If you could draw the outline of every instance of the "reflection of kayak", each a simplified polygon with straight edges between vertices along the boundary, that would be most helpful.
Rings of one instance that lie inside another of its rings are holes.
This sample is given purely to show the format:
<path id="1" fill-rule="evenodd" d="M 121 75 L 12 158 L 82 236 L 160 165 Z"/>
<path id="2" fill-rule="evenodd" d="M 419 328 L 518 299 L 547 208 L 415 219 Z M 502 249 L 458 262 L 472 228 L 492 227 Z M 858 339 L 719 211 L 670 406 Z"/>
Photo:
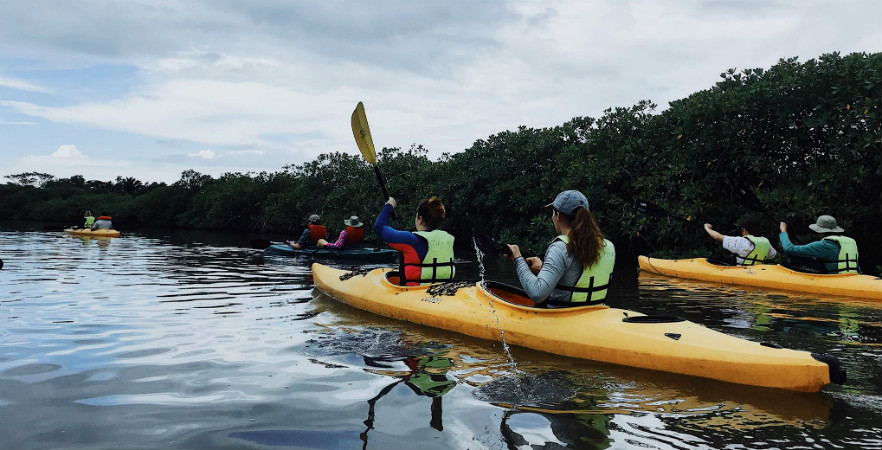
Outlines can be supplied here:
<path id="1" fill-rule="evenodd" d="M 877 300 L 882 300 L 882 279 L 868 275 L 850 274 L 812 274 L 799 272 L 777 265 L 737 266 L 723 266 L 712 264 L 703 258 L 672 260 L 657 259 L 641 256 L 638 258 L 640 270 L 668 276 L 728 284 L 743 285 L 822 294 L 831 294 Z"/>
<path id="2" fill-rule="evenodd" d="M 87 228 L 85 229 L 79 229 L 69 228 L 64 230 L 65 233 L 76 236 L 91 237 L 106 237 L 111 238 L 116 237 L 120 237 L 120 232 L 116 230 L 110 229 L 104 229 L 92 230 Z"/>
<path id="3" fill-rule="evenodd" d="M 502 335 L 507 343 L 567 356 L 708 378 L 736 383 L 813 392 L 834 380 L 841 383 L 845 376 L 835 358 L 799 351 L 776 348 L 730 336 L 681 319 L 651 316 L 601 305 L 558 309 L 545 309 L 523 306 L 515 303 L 531 303 L 513 288 L 499 283 L 444 283 L 432 286 L 399 286 L 386 279 L 388 268 L 348 272 L 313 263 L 312 270 L 316 287 L 331 297 L 351 306 L 383 316 L 457 332 L 479 338 L 499 341 Z M 817 358 L 832 362 L 830 366 Z"/>
<path id="4" fill-rule="evenodd" d="M 390 263 L 394 262 L 398 252 L 394 250 L 386 248 L 350 247 L 346 247 L 342 249 L 330 249 L 311 247 L 300 249 L 295 249 L 287 244 L 273 244 L 265 249 L 265 254 L 270 255 L 285 256 L 292 257 L 303 256 L 321 259 L 339 259 L 353 261 L 359 261 L 377 263 Z"/>

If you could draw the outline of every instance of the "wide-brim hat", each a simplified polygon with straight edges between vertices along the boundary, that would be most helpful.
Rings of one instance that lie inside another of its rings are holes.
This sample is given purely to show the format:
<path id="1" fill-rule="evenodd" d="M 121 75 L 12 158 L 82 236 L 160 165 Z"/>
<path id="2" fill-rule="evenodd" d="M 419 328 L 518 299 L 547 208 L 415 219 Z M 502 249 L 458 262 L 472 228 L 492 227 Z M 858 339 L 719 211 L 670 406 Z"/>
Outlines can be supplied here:
<path id="1" fill-rule="evenodd" d="M 589 204 L 587 199 L 584 194 L 577 190 L 567 190 L 558 194 L 552 203 L 550 203 L 545 207 L 553 207 L 558 211 L 568 216 L 574 216 L 576 211 L 579 207 L 583 207 L 587 210 L 589 210 Z"/>
<path id="2" fill-rule="evenodd" d="M 347 226 L 356 227 L 354 228 L 361 227 L 365 224 L 360 221 L 358 216 L 351 216 L 349 220 L 345 219 L 343 221 Z"/>
<path id="3" fill-rule="evenodd" d="M 310 223 L 314 223 L 319 221 L 320 220 L 320 216 L 316 214 L 314 214 L 309 216 L 308 220 Z"/>
<path id="4" fill-rule="evenodd" d="M 817 219 L 815 224 L 810 224 L 809 227 L 812 230 L 818 233 L 845 232 L 843 228 L 839 227 L 835 218 L 829 215 L 820 215 Z"/>

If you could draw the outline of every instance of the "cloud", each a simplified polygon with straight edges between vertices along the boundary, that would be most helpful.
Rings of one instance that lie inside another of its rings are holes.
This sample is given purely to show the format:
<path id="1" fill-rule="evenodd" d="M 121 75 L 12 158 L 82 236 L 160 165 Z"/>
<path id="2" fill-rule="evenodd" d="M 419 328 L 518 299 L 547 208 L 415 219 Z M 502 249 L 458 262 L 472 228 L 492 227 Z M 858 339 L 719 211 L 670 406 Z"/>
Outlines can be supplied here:
<path id="1" fill-rule="evenodd" d="M 37 123 L 36 122 L 26 121 L 10 121 L 0 120 L 0 125 L 17 125 L 30 126 L 37 125 Z"/>
<path id="2" fill-rule="evenodd" d="M 52 92 L 48 89 L 39 85 L 23 80 L 5 77 L 0 77 L 0 86 L 28 92 L 47 93 Z"/>
<path id="3" fill-rule="evenodd" d="M 51 158 L 69 160 L 82 160 L 88 158 L 82 152 L 77 149 L 75 145 L 69 144 L 59 146 L 58 150 L 53 153 L 49 156 Z"/>
<path id="4" fill-rule="evenodd" d="M 193 157 L 197 157 L 210 160 L 215 158 L 216 155 L 214 151 L 210 149 L 205 149 L 196 153 L 192 153 L 188 154 L 188 156 Z"/>
<path id="5" fill-rule="evenodd" d="M 221 0 L 96 2 L 100 5 L 69 2 L 54 4 L 0 1 L 0 67 L 56 87 L 51 96 L 29 95 L 46 89 L 29 81 L 0 77 L 0 84 L 21 91 L 0 99 L 0 106 L 20 115 L 0 124 L 25 125 L 28 117 L 41 117 L 40 128 L 3 127 L 4 136 L 18 132 L 19 152 L 40 152 L 46 135 L 76 129 L 94 162 L 133 161 L 178 172 L 181 165 L 271 170 L 307 161 L 326 151 L 356 152 L 348 119 L 357 101 L 364 101 L 377 147 L 408 147 L 413 143 L 425 145 L 430 157 L 459 152 L 491 134 L 524 125 L 534 127 L 556 126 L 576 116 L 600 116 L 604 109 L 651 99 L 661 106 L 712 85 L 727 68 L 769 67 L 782 57 L 814 58 L 825 52 L 881 51 L 878 19 L 882 6 L 877 0 L 843 2 L 684 0 L 675 9 L 657 1 L 601 2 L 523 0 L 480 2 L 466 0 L 438 3 L 394 0 L 354 6 L 341 0 L 294 2 Z"/>

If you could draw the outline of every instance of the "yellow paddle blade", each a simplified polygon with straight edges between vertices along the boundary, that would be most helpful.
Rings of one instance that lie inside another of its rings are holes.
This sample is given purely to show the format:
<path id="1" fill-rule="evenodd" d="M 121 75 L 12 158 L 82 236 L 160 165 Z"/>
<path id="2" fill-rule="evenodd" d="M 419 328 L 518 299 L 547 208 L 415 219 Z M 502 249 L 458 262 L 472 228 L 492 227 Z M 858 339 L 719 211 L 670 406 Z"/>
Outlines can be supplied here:
<path id="1" fill-rule="evenodd" d="M 366 161 L 372 165 L 376 166 L 376 152 L 372 140 L 367 119 L 366 117 L 363 103 L 359 102 L 352 114 L 351 119 L 351 124 L 354 137 L 361 153 Z"/>

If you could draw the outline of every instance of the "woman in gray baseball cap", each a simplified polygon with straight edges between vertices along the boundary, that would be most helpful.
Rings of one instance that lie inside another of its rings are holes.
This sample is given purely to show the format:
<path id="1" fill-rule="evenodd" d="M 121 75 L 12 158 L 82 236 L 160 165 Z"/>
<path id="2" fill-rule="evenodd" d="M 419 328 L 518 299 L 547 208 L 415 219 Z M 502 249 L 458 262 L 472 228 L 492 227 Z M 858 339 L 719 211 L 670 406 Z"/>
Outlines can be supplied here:
<path id="1" fill-rule="evenodd" d="M 791 257 L 791 262 L 795 265 L 823 273 L 862 273 L 858 261 L 858 248 L 855 240 L 842 234 L 845 230 L 839 226 L 835 218 L 829 215 L 822 215 L 817 218 L 816 223 L 808 225 L 810 229 L 821 236 L 820 240 L 804 245 L 795 245 L 791 243 L 785 222 L 780 222 L 780 230 L 779 239 L 784 253 Z"/>
<path id="2" fill-rule="evenodd" d="M 537 257 L 523 258 L 517 245 L 509 245 L 520 283 L 530 298 L 538 305 L 553 307 L 578 306 L 602 303 L 607 295 L 608 286 L 615 262 L 615 250 L 612 243 L 605 239 L 589 209 L 588 199 L 579 190 L 568 190 L 560 193 L 547 207 L 553 207 L 551 217 L 558 235 L 549 246 L 543 260 Z"/>

